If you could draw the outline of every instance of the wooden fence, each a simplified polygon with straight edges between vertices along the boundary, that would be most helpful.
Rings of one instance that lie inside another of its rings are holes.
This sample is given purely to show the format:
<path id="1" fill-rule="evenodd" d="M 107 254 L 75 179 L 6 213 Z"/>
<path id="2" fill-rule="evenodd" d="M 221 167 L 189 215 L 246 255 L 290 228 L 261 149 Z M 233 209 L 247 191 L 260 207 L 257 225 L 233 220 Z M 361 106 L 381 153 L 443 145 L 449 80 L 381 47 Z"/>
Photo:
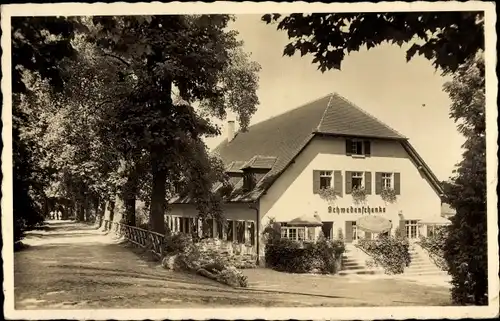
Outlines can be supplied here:
<path id="1" fill-rule="evenodd" d="M 125 238 L 130 242 L 142 248 L 149 249 L 155 255 L 160 258 L 162 257 L 162 253 L 164 240 L 164 236 L 159 233 L 142 229 L 134 226 L 131 226 L 117 222 L 112 222 L 108 220 L 104 220 L 104 230 L 109 231 Z"/>

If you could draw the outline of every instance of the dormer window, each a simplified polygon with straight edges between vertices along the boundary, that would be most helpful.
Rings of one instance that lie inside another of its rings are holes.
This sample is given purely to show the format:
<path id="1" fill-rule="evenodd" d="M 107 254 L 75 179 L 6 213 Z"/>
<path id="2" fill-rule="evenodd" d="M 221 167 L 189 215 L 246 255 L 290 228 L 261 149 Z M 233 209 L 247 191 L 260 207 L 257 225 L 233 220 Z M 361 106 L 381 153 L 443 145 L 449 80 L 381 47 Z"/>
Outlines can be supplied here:
<path id="1" fill-rule="evenodd" d="M 255 187 L 255 178 L 253 174 L 254 173 L 246 172 L 243 176 L 243 186 L 246 191 L 250 191 L 251 190 Z"/>
<path id="2" fill-rule="evenodd" d="M 370 156 L 371 152 L 371 145 L 369 140 L 353 139 L 346 139 L 346 155 L 351 156 Z"/>

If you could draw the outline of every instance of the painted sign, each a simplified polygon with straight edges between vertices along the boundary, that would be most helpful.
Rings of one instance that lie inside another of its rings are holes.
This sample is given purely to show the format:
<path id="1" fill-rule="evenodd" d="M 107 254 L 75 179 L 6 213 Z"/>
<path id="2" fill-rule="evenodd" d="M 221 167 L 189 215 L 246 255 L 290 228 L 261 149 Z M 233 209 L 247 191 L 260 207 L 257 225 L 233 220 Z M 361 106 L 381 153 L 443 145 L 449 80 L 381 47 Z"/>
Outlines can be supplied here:
<path id="1" fill-rule="evenodd" d="M 386 208 L 381 206 L 375 207 L 366 206 L 360 207 L 352 207 L 354 206 L 346 207 L 337 207 L 329 206 L 328 209 L 328 213 L 335 213 L 339 214 L 350 213 L 384 213 L 386 212 Z"/>

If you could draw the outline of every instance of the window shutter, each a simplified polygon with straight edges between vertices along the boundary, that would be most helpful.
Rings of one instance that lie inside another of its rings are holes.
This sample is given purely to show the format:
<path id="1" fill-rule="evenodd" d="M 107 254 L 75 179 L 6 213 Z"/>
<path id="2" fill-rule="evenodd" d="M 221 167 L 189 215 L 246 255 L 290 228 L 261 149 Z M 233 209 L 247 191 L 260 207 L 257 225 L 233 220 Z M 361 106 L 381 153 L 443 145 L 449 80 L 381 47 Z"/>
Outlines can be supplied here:
<path id="1" fill-rule="evenodd" d="M 371 145 L 370 141 L 366 140 L 368 141 L 364 141 L 364 152 L 366 156 L 370 156 L 371 154 Z"/>
<path id="2" fill-rule="evenodd" d="M 338 196 L 342 196 L 343 185 L 342 182 L 342 173 L 340 170 L 336 170 L 335 172 L 334 170 L 334 190 L 337 194 Z"/>
<path id="3" fill-rule="evenodd" d="M 313 194 L 318 194 L 320 189 L 320 171 L 318 170 L 313 170 Z"/>
<path id="4" fill-rule="evenodd" d="M 395 173 L 393 174 L 394 182 L 394 192 L 395 190 L 396 195 L 400 195 L 400 173 Z"/>
<path id="5" fill-rule="evenodd" d="M 365 172 L 365 191 L 367 195 L 370 195 L 372 192 L 372 177 L 371 172 Z"/>
<path id="6" fill-rule="evenodd" d="M 346 243 L 351 243 L 352 241 L 352 233 L 353 229 L 352 225 L 352 221 L 346 221 L 345 224 L 345 239 Z"/>
<path id="7" fill-rule="evenodd" d="M 351 156 L 352 154 L 352 140 L 348 139 L 346 139 L 346 154 L 347 156 Z"/>
<path id="8" fill-rule="evenodd" d="M 345 193 L 348 194 L 350 194 L 352 191 L 352 172 L 348 171 L 346 171 L 346 189 Z"/>
<path id="9" fill-rule="evenodd" d="M 382 173 L 380 172 L 376 172 L 375 175 L 375 191 L 376 195 L 380 195 L 382 190 Z"/>

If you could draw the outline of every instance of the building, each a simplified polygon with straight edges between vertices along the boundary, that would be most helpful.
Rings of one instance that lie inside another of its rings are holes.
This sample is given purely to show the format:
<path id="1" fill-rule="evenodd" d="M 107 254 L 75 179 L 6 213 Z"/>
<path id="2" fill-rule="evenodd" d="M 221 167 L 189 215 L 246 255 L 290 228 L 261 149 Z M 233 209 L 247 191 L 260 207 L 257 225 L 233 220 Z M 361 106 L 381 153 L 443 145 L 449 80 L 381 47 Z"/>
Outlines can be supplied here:
<path id="1" fill-rule="evenodd" d="M 262 258 L 264 251 L 262 232 L 271 218 L 280 223 L 282 236 L 300 240 L 317 238 L 321 231 L 327 238 L 343 237 L 348 244 L 364 237 L 373 237 L 378 233 L 395 233 L 399 226 L 411 240 L 427 234 L 429 226 L 444 224 L 441 220 L 441 196 L 443 192 L 439 181 L 409 142 L 407 138 L 337 94 L 330 94 L 307 104 L 252 126 L 245 132 L 235 132 L 233 120 L 228 123 L 228 137 L 215 150 L 226 164 L 233 191 L 223 207 L 228 226 L 215 222 L 210 222 L 212 235 L 239 247 L 238 251 L 242 253 L 258 253 Z M 191 232 L 197 214 L 194 206 L 187 199 L 173 198 L 167 224 L 175 231 Z M 384 201 L 381 195 L 389 195 Z"/>

